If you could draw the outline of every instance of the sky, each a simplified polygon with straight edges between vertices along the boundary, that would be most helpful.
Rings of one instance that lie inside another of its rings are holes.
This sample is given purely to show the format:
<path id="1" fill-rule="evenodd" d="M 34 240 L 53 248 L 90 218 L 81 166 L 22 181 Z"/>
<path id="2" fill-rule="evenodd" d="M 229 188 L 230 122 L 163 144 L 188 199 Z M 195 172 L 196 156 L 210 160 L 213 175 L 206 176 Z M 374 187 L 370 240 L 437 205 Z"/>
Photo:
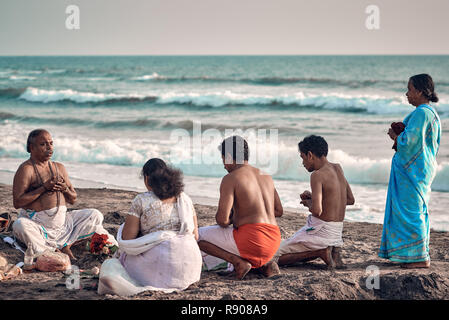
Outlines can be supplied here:
<path id="1" fill-rule="evenodd" d="M 0 55 L 276 55 L 345 54 L 449 54 L 449 0 L 317 0 L 313 1 L 293 0 L 69 0 L 0 0 Z M 70 4 L 79 7 L 79 29 L 68 29 L 65 22 L 71 14 L 65 11 Z M 365 12 L 371 4 L 378 8 L 378 29 L 367 29 L 366 21 L 373 18 L 373 12 Z"/>

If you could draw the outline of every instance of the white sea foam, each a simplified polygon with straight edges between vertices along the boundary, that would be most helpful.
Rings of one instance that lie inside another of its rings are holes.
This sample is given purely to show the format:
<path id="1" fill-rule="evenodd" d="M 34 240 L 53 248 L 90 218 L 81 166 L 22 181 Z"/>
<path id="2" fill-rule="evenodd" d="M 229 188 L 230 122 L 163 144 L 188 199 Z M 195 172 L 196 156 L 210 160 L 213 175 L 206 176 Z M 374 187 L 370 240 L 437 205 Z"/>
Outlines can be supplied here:
<path id="1" fill-rule="evenodd" d="M 206 107 L 223 107 L 229 105 L 241 105 L 246 106 L 255 105 L 279 107 L 286 106 L 294 106 L 334 110 L 367 112 L 377 114 L 402 114 L 410 111 L 410 107 L 405 98 L 389 97 L 374 95 L 351 95 L 339 93 L 327 93 L 315 94 L 300 92 L 292 94 L 283 94 L 275 95 L 248 93 L 239 93 L 228 90 L 223 91 L 199 92 L 190 92 L 186 93 L 172 92 L 159 93 L 155 92 L 118 94 L 114 93 L 104 93 L 82 92 L 70 89 L 62 90 L 50 90 L 28 87 L 18 98 L 28 101 L 45 103 L 61 101 L 72 101 L 78 103 L 101 102 L 128 99 L 137 99 L 144 100 L 148 98 L 154 98 L 156 104 L 182 104 Z M 437 105 L 438 111 L 449 112 L 449 101 L 443 100 Z"/>
<path id="2" fill-rule="evenodd" d="M 40 70 L 21 70 L 17 72 L 20 72 L 18 73 L 27 74 L 41 74 L 44 72 Z"/>
<path id="3" fill-rule="evenodd" d="M 13 75 L 9 77 L 10 80 L 14 80 L 18 81 L 19 80 L 34 80 L 37 78 L 32 76 L 28 76 L 22 75 L 24 76 L 15 75 Z"/>
<path id="4" fill-rule="evenodd" d="M 10 74 L 14 72 L 11 70 L 3 70 L 1 71 L 0 72 L 0 77 L 8 76 Z"/>
<path id="5" fill-rule="evenodd" d="M 223 107 L 229 105 L 260 105 L 285 106 L 313 107 L 331 110 L 352 111 L 359 111 L 377 114 L 391 114 L 406 113 L 410 111 L 410 107 L 405 97 L 386 97 L 378 95 L 352 95 L 340 93 L 322 93 L 318 94 L 314 93 L 297 92 L 293 94 L 285 94 L 275 95 L 246 93 L 238 93 L 227 90 L 223 92 L 218 91 L 206 93 L 182 93 L 172 92 L 164 93 L 158 96 L 157 103 L 164 104 L 190 104 L 198 106 L 202 106 Z M 441 99 L 437 110 L 449 112 L 449 101 Z"/>
<path id="6" fill-rule="evenodd" d="M 130 98 L 143 99 L 144 96 L 137 94 L 126 94 L 104 93 L 81 92 L 69 89 L 65 90 L 48 90 L 29 87 L 20 95 L 19 99 L 21 99 L 32 102 L 40 102 L 45 103 L 61 101 L 66 101 L 64 100 L 72 101 L 78 103 L 97 102 L 101 102 L 111 100 L 118 100 Z"/>
<path id="7" fill-rule="evenodd" d="M 220 177 L 223 173 L 223 165 L 215 142 L 204 143 L 200 149 L 181 145 L 175 145 L 171 140 L 160 140 L 121 138 L 90 139 L 83 136 L 65 136 L 53 137 L 58 144 L 54 156 L 56 160 L 84 163 L 119 165 L 140 167 L 149 157 L 159 157 L 170 161 L 183 170 L 186 175 L 197 176 Z M 303 167 L 296 148 L 285 144 L 282 140 L 275 144 L 268 142 L 253 149 L 250 163 L 263 168 L 277 179 L 309 182 L 309 174 Z M 372 184 L 387 185 L 389 180 L 391 159 L 373 159 L 351 155 L 341 150 L 336 149 L 329 151 L 328 159 L 341 165 L 349 182 L 368 185 Z M 25 136 L 13 135 L 0 135 L 0 157 L 25 158 L 28 154 L 25 149 Z M 437 174 L 432 186 L 432 190 L 449 192 L 449 162 L 439 162 Z"/>
<path id="8" fill-rule="evenodd" d="M 93 77 L 89 78 L 85 78 L 86 80 L 91 81 L 113 81 L 117 79 L 118 78 L 108 77 Z"/>
<path id="9" fill-rule="evenodd" d="M 141 167 L 129 167 L 105 164 L 88 164 L 67 161 L 63 162 L 75 187 L 104 187 L 142 192 L 146 190 L 140 175 Z M 360 221 L 378 223 L 383 223 L 386 195 L 386 185 L 374 185 L 370 186 L 351 184 L 352 190 L 356 199 L 355 205 L 347 207 L 345 220 L 350 221 Z M 195 203 L 214 205 L 218 204 L 220 181 L 226 173 L 222 167 L 218 177 L 201 177 L 184 175 L 185 191 L 194 199 Z M 305 190 L 310 190 L 310 185 L 308 181 L 274 180 L 275 185 L 285 209 L 306 214 L 310 214 L 299 202 L 299 194 Z M 449 231 L 449 218 L 445 211 L 449 204 L 449 198 L 446 193 L 438 192 L 434 190 L 431 195 L 429 209 L 431 213 L 431 228 L 443 231 Z M 0 158 L 0 183 L 12 184 L 14 172 L 24 159 L 10 159 Z M 208 202 L 203 202 L 206 195 Z M 302 226 L 298 225 L 298 229 Z"/>
<path id="10" fill-rule="evenodd" d="M 351 155 L 341 150 L 329 150 L 328 159 L 332 162 L 340 164 L 344 170 L 345 176 L 350 183 L 369 185 L 374 184 L 387 185 L 390 177 L 391 159 L 373 159 Z M 280 167 L 284 166 L 284 173 L 274 176 L 288 180 L 294 180 L 296 175 L 301 181 L 308 181 L 308 175 L 302 167 L 298 169 L 300 164 L 300 160 L 289 159 L 288 157 L 285 159 L 280 158 Z M 436 176 L 432 185 L 432 189 L 438 191 L 449 192 L 449 162 L 442 161 L 438 164 Z M 299 158 L 296 154 L 294 157 Z"/>
<path id="11" fill-rule="evenodd" d="M 130 78 L 132 79 L 130 80 L 140 81 L 144 81 L 160 79 L 165 79 L 165 77 L 163 76 L 161 76 L 157 73 L 155 72 L 149 75 L 145 75 L 137 77 Z"/>
<path id="12" fill-rule="evenodd" d="M 65 69 L 47 69 L 46 68 L 45 73 L 54 74 L 59 74 L 67 72 L 67 70 Z"/>

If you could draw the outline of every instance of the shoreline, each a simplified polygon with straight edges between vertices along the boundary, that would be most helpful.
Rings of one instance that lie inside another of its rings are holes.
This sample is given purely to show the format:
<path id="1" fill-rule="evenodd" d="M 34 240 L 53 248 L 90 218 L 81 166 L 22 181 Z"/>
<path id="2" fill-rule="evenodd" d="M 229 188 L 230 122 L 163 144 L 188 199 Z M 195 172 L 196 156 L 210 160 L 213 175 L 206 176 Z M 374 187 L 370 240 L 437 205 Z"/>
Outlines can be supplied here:
<path id="1" fill-rule="evenodd" d="M 144 192 L 145 188 L 140 176 L 140 169 L 133 167 L 125 167 L 110 165 L 93 165 L 88 167 L 80 163 L 69 162 L 64 164 L 71 174 L 70 179 L 76 188 L 104 188 L 131 191 Z M 347 207 L 345 221 L 369 222 L 381 224 L 384 222 L 384 213 L 388 185 L 378 184 L 354 184 L 350 185 L 356 200 L 355 205 Z M 222 177 L 205 177 L 184 175 L 185 191 L 196 203 L 213 206 L 218 204 L 219 194 L 219 187 Z M 284 209 L 290 211 L 308 213 L 307 209 L 300 204 L 299 195 L 302 190 L 310 190 L 310 182 L 301 180 L 284 180 L 274 178 L 274 183 L 281 199 Z M 449 218 L 446 214 L 445 208 L 449 207 L 449 198 L 447 193 L 432 191 L 429 207 L 431 229 L 442 231 L 449 231 Z M 2 167 L 6 169 L 0 169 L 0 183 L 12 185 L 15 171 L 18 165 L 18 159 L 2 159 Z"/>
<path id="2" fill-rule="evenodd" d="M 127 192 L 136 194 L 146 191 L 135 188 L 129 188 L 117 186 L 109 185 L 102 185 L 99 183 L 95 183 L 93 182 L 90 187 L 77 187 L 75 188 L 77 192 L 80 190 L 83 192 L 90 190 L 96 191 Z M 195 205 L 210 207 L 216 211 L 218 202 L 219 199 L 211 197 L 201 196 L 190 196 Z M 309 213 L 305 211 L 301 211 L 297 208 L 283 207 L 284 211 L 290 214 L 298 215 L 306 219 Z M 365 221 L 358 221 L 348 220 L 347 221 L 345 217 L 344 223 L 364 223 L 369 224 L 378 225 L 382 226 L 384 224 L 375 222 Z M 8 186 L 12 188 L 12 184 L 7 184 L 0 182 L 0 191 L 4 187 L 8 188 Z M 431 232 L 447 233 L 449 236 L 449 231 L 441 230 L 437 230 L 430 228 Z M 73 181 L 77 181 L 77 179 L 71 179 L 73 184 Z M 2 207 L 0 203 L 0 211 Z M 132 201 L 129 201 L 129 206 Z M 72 208 L 69 205 L 68 209 Z M 76 205 L 74 208 L 79 206 Z M 12 204 L 12 197 L 11 202 Z"/>
<path id="3" fill-rule="evenodd" d="M 87 168 L 83 165 L 69 163 L 65 166 L 72 174 L 70 178 L 76 189 L 83 188 L 99 188 L 116 189 L 128 191 L 144 192 L 145 188 L 137 168 L 125 168 L 112 166 Z M 345 221 L 369 222 L 380 224 L 384 223 L 384 214 L 387 191 L 387 186 L 379 185 L 370 185 L 352 184 L 351 188 L 356 199 L 355 205 L 347 207 Z M 206 205 L 216 206 L 218 203 L 221 178 L 215 177 L 184 176 L 185 191 L 195 203 Z M 310 190 L 310 182 L 274 179 L 275 186 L 280 196 L 284 210 L 308 214 L 308 210 L 300 204 L 299 195 L 302 190 Z M 449 220 L 445 208 L 449 207 L 449 198 L 447 193 L 432 191 L 429 207 L 430 218 L 430 228 L 439 231 L 449 231 Z M 12 163 L 2 163 L 8 170 L 0 170 L 0 184 L 12 185 L 16 165 Z"/>
<path id="4" fill-rule="evenodd" d="M 394 263 L 378 257 L 377 252 L 381 236 L 382 226 L 374 223 L 345 221 L 343 235 L 344 245 L 342 254 L 346 269 L 329 271 L 323 261 L 316 260 L 287 267 L 280 267 L 281 275 L 268 279 L 252 271 L 241 281 L 221 275 L 214 271 L 202 273 L 201 280 L 184 291 L 167 294 L 149 291 L 127 298 L 111 295 L 101 296 L 97 294 L 98 279 L 83 275 L 80 281 L 82 290 L 69 290 L 65 284 L 68 276 L 61 272 L 36 272 L 23 274 L 14 279 L 2 282 L 0 286 L 0 299 L 20 300 L 27 299 L 74 300 L 245 300 L 364 300 L 391 299 L 446 299 L 449 294 L 449 253 L 446 246 L 449 241 L 449 232 L 431 231 L 430 243 L 431 267 L 427 269 L 404 270 Z M 115 236 L 120 224 L 124 222 L 129 205 L 137 192 L 112 189 L 95 189 L 78 188 L 78 201 L 68 209 L 95 208 L 104 214 L 104 227 Z M 285 211 L 283 216 L 277 219 L 283 239 L 290 236 L 305 224 L 306 216 L 300 213 Z M 73 247 L 73 253 L 78 259 L 75 264 L 81 269 L 87 269 L 98 266 L 108 257 L 89 254 L 84 247 Z M 195 203 L 199 227 L 214 224 L 216 207 Z M 9 211 L 16 220 L 18 211 L 12 207 L 11 193 L 13 187 L 0 184 L 0 213 Z M 0 240 L 0 252 L 13 264 L 23 261 L 23 254 Z M 378 268 L 380 283 L 379 289 L 368 288 L 369 275 L 368 268 L 374 266 Z"/>
<path id="5" fill-rule="evenodd" d="M 70 178 L 70 179 L 76 190 L 81 189 L 96 189 L 119 190 L 133 192 L 145 192 L 144 187 L 139 188 L 135 188 L 97 182 L 74 178 Z M 204 205 L 213 206 L 217 206 L 219 199 L 218 197 L 198 196 L 191 196 L 189 195 L 194 203 Z M 13 173 L 0 170 L 0 186 L 12 186 L 12 182 L 14 175 Z M 298 211 L 298 208 L 284 207 L 285 210 L 296 212 Z M 5 183 L 5 181 L 10 181 L 10 183 Z"/>

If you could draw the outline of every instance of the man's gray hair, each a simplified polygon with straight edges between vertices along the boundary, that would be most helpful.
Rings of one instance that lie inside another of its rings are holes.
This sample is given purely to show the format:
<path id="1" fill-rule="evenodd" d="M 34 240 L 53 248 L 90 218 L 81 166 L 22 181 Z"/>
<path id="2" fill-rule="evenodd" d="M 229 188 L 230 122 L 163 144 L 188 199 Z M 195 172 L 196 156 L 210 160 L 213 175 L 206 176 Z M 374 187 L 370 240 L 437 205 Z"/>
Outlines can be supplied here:
<path id="1" fill-rule="evenodd" d="M 36 129 L 32 131 L 31 131 L 28 136 L 27 141 L 27 152 L 30 153 L 31 153 L 31 150 L 30 146 L 35 143 L 35 140 L 41 133 L 46 132 L 48 133 L 48 131 L 44 129 Z"/>

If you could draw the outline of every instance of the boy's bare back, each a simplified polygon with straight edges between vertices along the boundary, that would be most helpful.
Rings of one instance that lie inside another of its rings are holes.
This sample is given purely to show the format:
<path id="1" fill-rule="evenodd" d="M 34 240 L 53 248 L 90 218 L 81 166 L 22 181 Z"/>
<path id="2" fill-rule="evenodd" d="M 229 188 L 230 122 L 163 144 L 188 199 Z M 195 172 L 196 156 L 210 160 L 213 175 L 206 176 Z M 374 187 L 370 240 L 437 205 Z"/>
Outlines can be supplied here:
<path id="1" fill-rule="evenodd" d="M 350 187 L 345 177 L 341 165 L 329 162 L 319 169 L 313 172 L 311 178 L 312 194 L 320 198 L 322 203 L 321 214 L 318 216 L 321 220 L 331 222 L 331 221 L 338 222 L 344 221 L 346 205 L 354 203 L 354 198 Z"/>

